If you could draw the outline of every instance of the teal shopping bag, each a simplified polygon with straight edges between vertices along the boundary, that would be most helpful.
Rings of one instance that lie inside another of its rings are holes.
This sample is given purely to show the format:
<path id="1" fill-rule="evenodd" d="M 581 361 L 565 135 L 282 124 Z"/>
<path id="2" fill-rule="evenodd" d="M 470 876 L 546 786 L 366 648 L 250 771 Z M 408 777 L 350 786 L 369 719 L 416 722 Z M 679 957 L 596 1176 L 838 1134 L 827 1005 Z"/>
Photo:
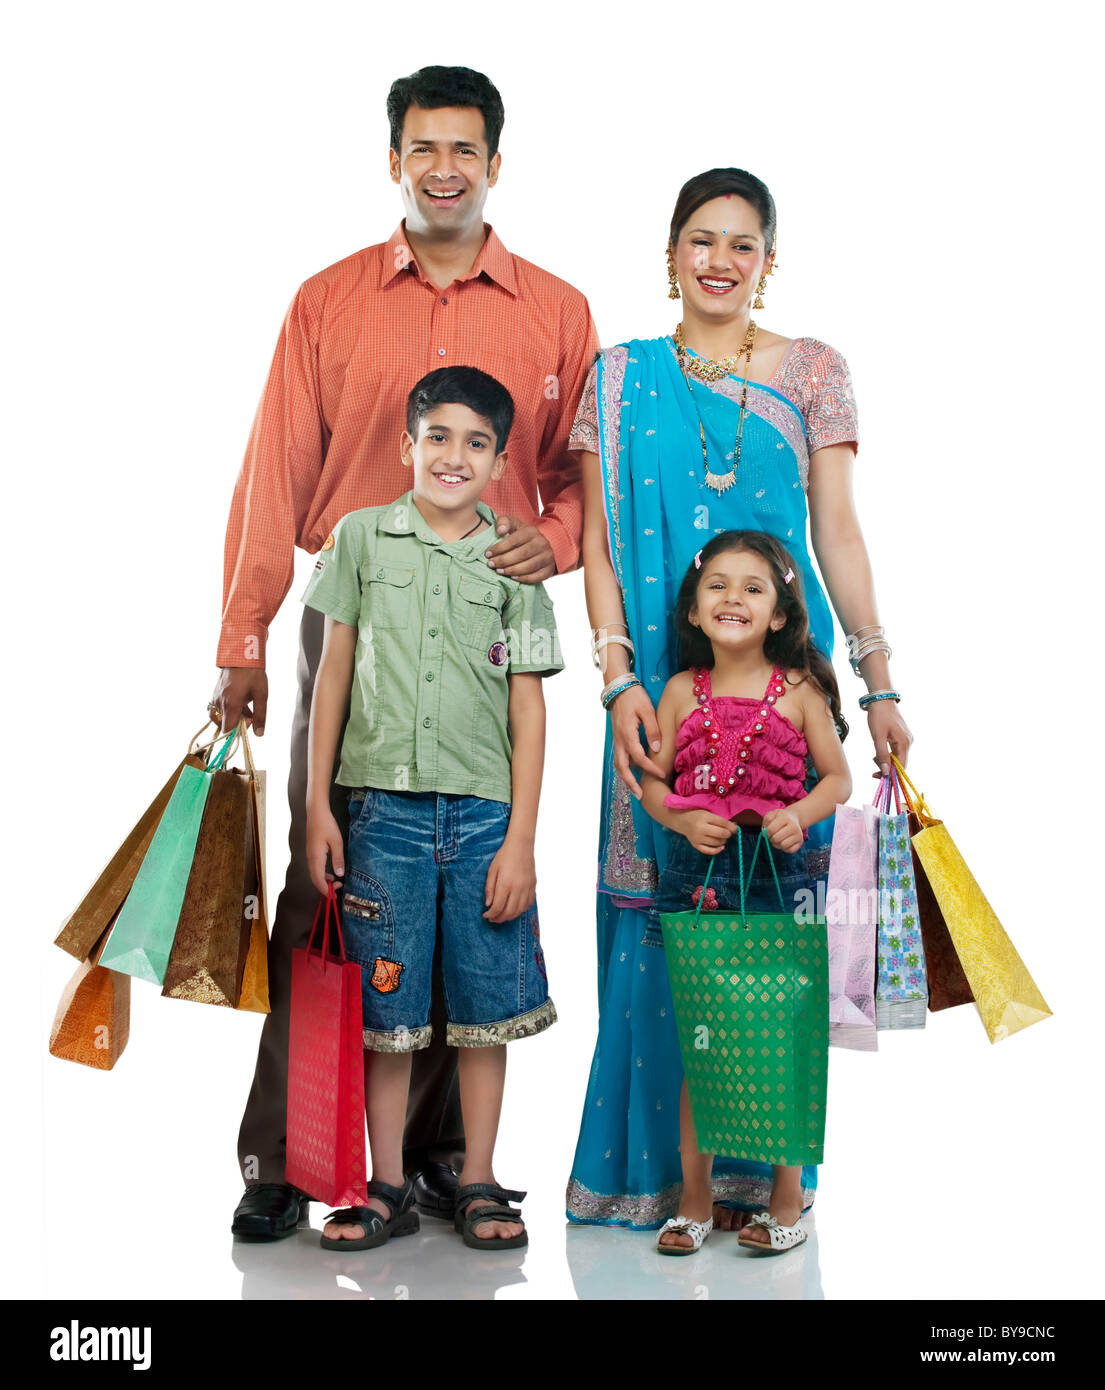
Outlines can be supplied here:
<path id="1" fill-rule="evenodd" d="M 220 750 L 203 769 L 187 766 L 183 767 L 160 822 L 98 962 L 109 969 L 162 985 L 169 961 L 213 773 L 221 767 L 237 734 L 236 730 L 227 736 Z"/>

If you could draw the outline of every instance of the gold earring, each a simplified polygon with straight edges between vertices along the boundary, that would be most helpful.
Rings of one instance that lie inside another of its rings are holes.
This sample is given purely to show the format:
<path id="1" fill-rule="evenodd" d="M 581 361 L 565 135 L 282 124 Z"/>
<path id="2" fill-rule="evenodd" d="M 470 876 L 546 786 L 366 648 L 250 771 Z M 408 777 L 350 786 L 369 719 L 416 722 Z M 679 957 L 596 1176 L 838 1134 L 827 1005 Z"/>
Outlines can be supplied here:
<path id="1" fill-rule="evenodd" d="M 679 289 L 675 263 L 670 244 L 666 248 L 667 265 L 669 284 L 668 298 L 672 300 L 677 300 L 681 297 Z"/>
<path id="2" fill-rule="evenodd" d="M 762 297 L 766 289 L 766 274 L 762 274 L 757 287 L 756 297 L 753 304 L 754 310 L 762 310 L 765 306 Z"/>

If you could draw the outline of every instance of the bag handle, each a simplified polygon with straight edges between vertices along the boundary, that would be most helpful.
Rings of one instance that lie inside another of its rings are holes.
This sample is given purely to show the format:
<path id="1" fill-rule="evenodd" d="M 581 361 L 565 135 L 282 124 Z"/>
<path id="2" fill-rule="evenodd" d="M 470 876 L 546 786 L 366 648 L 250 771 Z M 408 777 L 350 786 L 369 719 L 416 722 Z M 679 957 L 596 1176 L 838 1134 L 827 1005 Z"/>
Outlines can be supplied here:
<path id="1" fill-rule="evenodd" d="M 781 910 L 785 911 L 785 905 L 771 851 L 764 829 L 761 825 L 748 875 L 749 884 L 746 884 L 743 866 L 743 838 L 738 827 L 736 832 L 738 840 L 738 865 L 740 896 L 740 912 L 742 928 L 747 929 L 746 914 L 747 887 L 750 883 L 761 841 L 765 847 L 778 894 Z M 703 909 L 707 889 L 714 865 L 720 853 L 709 858 L 709 864 L 700 894 L 693 925 L 697 928 Z"/>
<path id="2" fill-rule="evenodd" d="M 335 886 L 333 880 L 328 880 L 326 897 L 319 898 L 306 949 L 309 956 L 313 945 L 320 918 L 325 907 L 325 914 L 323 918 L 323 936 L 320 945 L 320 954 L 325 972 L 330 956 L 330 942 L 329 929 L 332 910 L 340 952 L 338 960 L 341 964 L 347 962 L 340 922 L 340 914 L 337 907 Z"/>
<path id="3" fill-rule="evenodd" d="M 909 777 L 897 756 L 892 753 L 891 755 L 895 771 L 903 784 L 903 793 L 922 826 L 937 824 L 938 820 L 930 811 L 923 795 L 917 789 Z M 912 795 L 912 800 L 905 791 L 906 787 Z"/>

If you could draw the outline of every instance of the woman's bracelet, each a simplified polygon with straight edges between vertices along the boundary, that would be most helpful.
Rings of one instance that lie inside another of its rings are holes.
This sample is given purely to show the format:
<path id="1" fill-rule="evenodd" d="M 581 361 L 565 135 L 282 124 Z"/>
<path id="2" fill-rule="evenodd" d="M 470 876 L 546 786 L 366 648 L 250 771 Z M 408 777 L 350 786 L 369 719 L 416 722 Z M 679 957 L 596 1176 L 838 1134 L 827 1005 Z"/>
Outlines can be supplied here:
<path id="1" fill-rule="evenodd" d="M 640 686 L 643 682 L 635 675 L 629 674 L 617 677 L 606 685 L 601 693 L 601 702 L 604 709 L 608 709 L 618 696 L 634 686 Z"/>
<path id="2" fill-rule="evenodd" d="M 861 710 L 865 710 L 872 704 L 883 700 L 892 699 L 896 702 L 900 702 L 901 697 L 899 692 L 895 690 L 879 690 L 881 691 L 870 692 L 860 697 L 858 702 Z"/>
<path id="3" fill-rule="evenodd" d="M 631 639 L 618 635 L 609 635 L 593 639 L 591 650 L 593 662 L 596 668 L 601 668 L 603 663 L 600 659 L 600 651 L 611 644 L 621 645 L 629 651 L 631 660 L 635 654 L 635 646 Z"/>
<path id="4" fill-rule="evenodd" d="M 860 675 L 860 663 L 869 655 L 877 651 L 884 651 L 889 658 L 892 654 L 892 650 L 886 641 L 884 629 L 881 625 L 868 625 L 859 628 L 853 633 L 847 634 L 845 639 L 850 663 L 855 674 Z"/>

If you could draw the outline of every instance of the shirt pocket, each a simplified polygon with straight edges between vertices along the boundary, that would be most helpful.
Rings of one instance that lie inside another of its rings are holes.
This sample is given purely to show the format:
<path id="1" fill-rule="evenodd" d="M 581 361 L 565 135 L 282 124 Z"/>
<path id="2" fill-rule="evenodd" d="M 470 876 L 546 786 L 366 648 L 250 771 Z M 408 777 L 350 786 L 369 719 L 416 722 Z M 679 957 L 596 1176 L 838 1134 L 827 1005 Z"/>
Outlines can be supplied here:
<path id="1" fill-rule="evenodd" d="M 471 578 L 461 578 L 458 582 L 457 628 L 459 638 L 464 645 L 487 652 L 493 644 L 504 642 L 501 611 L 502 597 L 498 585 Z M 507 655 L 504 649 L 503 665 Z"/>
<path id="2" fill-rule="evenodd" d="M 376 563 L 372 563 L 363 570 L 363 589 L 368 601 L 368 611 L 373 627 L 390 628 L 405 628 L 409 626 L 412 586 L 414 571 L 406 568 Z"/>

